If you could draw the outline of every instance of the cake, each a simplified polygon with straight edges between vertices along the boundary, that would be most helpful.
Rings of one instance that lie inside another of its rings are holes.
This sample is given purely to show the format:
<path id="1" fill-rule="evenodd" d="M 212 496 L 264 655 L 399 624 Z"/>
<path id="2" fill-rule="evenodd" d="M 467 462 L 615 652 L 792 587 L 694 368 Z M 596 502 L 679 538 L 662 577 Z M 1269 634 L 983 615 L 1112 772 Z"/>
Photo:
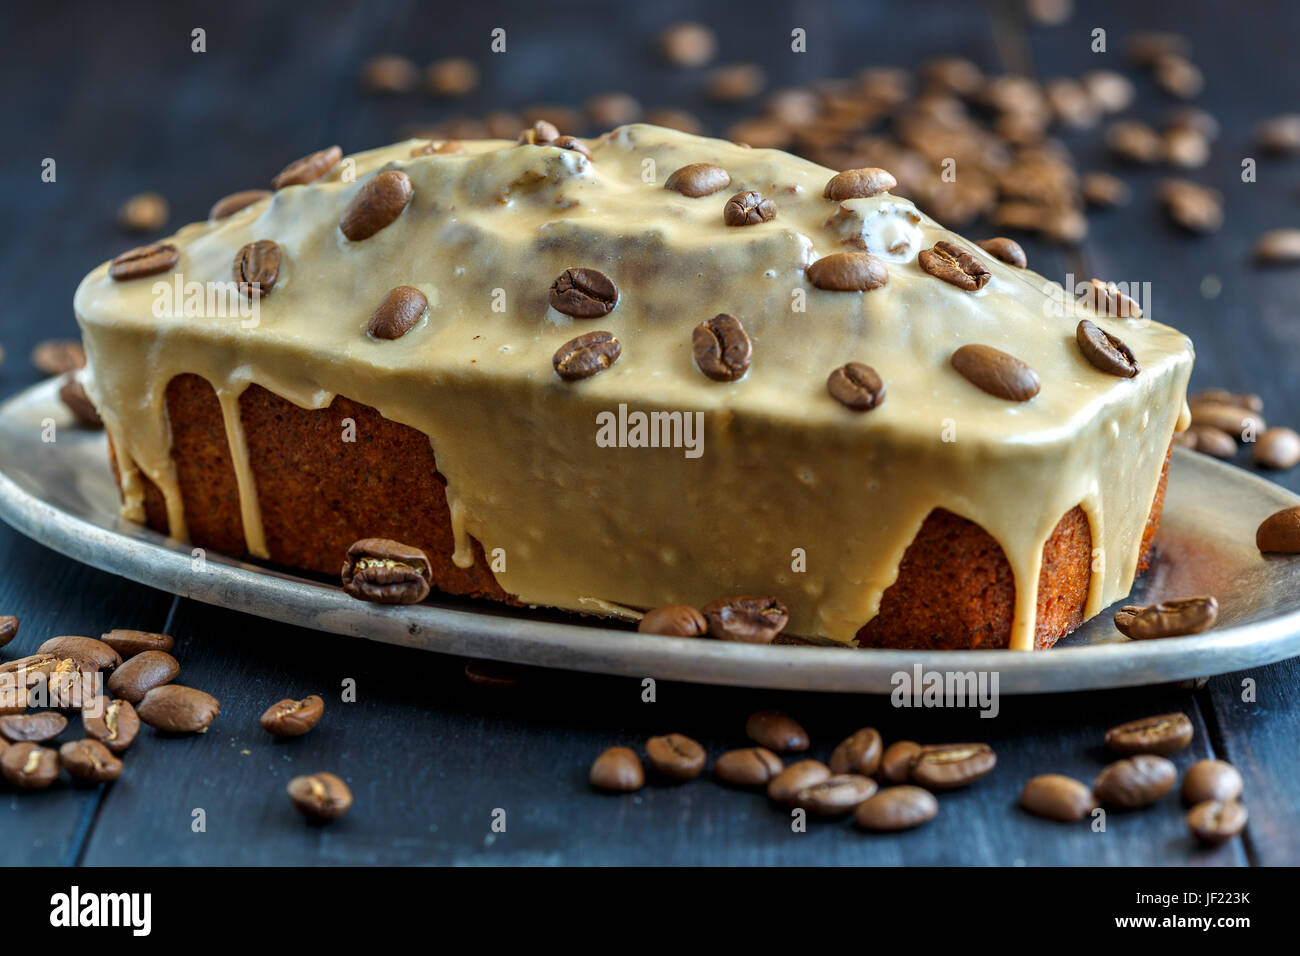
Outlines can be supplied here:
<path id="1" fill-rule="evenodd" d="M 743 594 L 774 595 L 789 608 L 788 633 L 814 642 L 875 647 L 1044 648 L 1128 592 L 1150 556 L 1173 434 L 1187 425 L 1185 391 L 1194 353 L 1183 335 L 1140 315 L 1117 287 L 1093 282 L 1069 291 L 1020 265 L 1013 242 L 975 244 L 943 228 L 896 195 L 884 170 L 836 172 L 783 153 L 634 124 L 585 142 L 534 128 L 518 142 L 403 143 L 347 157 L 328 149 L 285 168 L 274 192 L 219 202 L 212 218 L 92 270 L 75 293 L 88 359 L 84 385 L 106 425 L 125 517 L 197 546 L 336 576 L 354 540 L 391 537 L 427 553 L 434 587 L 449 593 L 635 620 L 645 609 Z"/>

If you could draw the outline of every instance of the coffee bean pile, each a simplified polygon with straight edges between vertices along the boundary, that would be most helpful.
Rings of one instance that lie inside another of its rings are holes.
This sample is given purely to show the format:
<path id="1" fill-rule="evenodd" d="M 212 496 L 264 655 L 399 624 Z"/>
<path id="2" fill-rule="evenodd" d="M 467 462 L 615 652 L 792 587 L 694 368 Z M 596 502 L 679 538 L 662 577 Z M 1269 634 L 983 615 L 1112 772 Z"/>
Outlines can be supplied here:
<path id="1" fill-rule="evenodd" d="M 1188 396 L 1188 406 L 1191 412 L 1191 425 L 1186 431 L 1175 435 L 1175 443 L 1226 461 L 1237 457 L 1239 442 L 1250 447 L 1250 459 L 1259 468 L 1270 470 L 1287 470 L 1300 464 L 1300 432 L 1285 426 L 1269 426 L 1263 416 L 1264 404 L 1260 396 L 1250 393 L 1233 392 L 1220 388 L 1209 388 Z"/>

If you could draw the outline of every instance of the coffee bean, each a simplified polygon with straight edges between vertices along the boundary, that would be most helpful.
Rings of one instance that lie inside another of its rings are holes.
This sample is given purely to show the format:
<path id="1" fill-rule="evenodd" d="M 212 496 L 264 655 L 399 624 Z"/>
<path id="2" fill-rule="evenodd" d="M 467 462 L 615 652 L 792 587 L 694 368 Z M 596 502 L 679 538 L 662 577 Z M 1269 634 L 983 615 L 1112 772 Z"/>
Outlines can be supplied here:
<path id="1" fill-rule="evenodd" d="M 472 92 L 479 84 L 479 69 L 473 62 L 465 58 L 453 57 L 436 61 L 428 66 L 425 73 L 425 89 L 431 95 L 437 97 L 460 97 Z"/>
<path id="2" fill-rule="evenodd" d="M 530 127 L 524 130 L 519 134 L 518 143 L 522 145 L 550 145 L 556 142 L 561 135 L 559 128 L 547 120 L 539 119 Z"/>
<path id="3" fill-rule="evenodd" d="M 665 189 L 672 190 L 691 198 L 699 198 L 718 192 L 731 184 L 730 174 L 723 168 L 709 163 L 694 163 L 682 167 L 673 172 L 665 183 Z"/>
<path id="4" fill-rule="evenodd" d="M 135 656 L 147 650 L 170 652 L 174 646 L 174 640 L 170 635 L 126 629 L 115 629 L 102 635 L 100 640 L 114 649 L 124 660 Z"/>
<path id="5" fill-rule="evenodd" d="M 574 136 L 562 135 L 553 141 L 550 145 L 557 148 L 575 151 L 581 154 L 590 160 L 592 157 L 590 150 L 581 140 Z"/>
<path id="6" fill-rule="evenodd" d="M 879 785 L 869 777 L 857 774 L 837 774 L 797 792 L 790 801 L 794 806 L 801 807 L 818 817 L 832 817 L 845 814 L 876 793 Z"/>
<path id="7" fill-rule="evenodd" d="M 702 24 L 693 22 L 679 22 L 669 26 L 659 36 L 659 47 L 663 56 L 670 64 L 681 67 L 699 67 L 708 63 L 715 54 L 717 46 L 716 36 L 710 28 Z"/>
<path id="8" fill-rule="evenodd" d="M 834 774 L 856 773 L 854 774 L 874 775 L 881 764 L 882 742 L 880 734 L 873 728 L 868 727 L 860 729 L 837 745 L 830 758 L 829 767 Z"/>
<path id="9" fill-rule="evenodd" d="M 1124 43 L 1124 54 L 1134 65 L 1148 67 L 1154 64 L 1162 55 L 1187 55 L 1190 51 L 1190 44 L 1187 38 L 1179 34 L 1159 31 L 1143 31 L 1129 34 Z"/>
<path id="10" fill-rule="evenodd" d="M 388 170 L 377 174 L 365 182 L 355 194 L 339 221 L 339 226 L 346 238 L 354 242 L 368 239 L 395 222 L 413 198 L 413 185 L 406 173 L 396 170 Z"/>
<path id="11" fill-rule="evenodd" d="M 1076 329 L 1076 340 L 1081 352 L 1091 365 L 1103 373 L 1131 379 L 1141 371 L 1141 366 L 1128 346 L 1116 336 L 1102 329 L 1088 319 L 1082 319 Z"/>
<path id="12" fill-rule="evenodd" d="M 977 291 L 987 284 L 992 275 L 978 259 L 953 242 L 941 240 L 931 249 L 920 251 L 918 258 L 919 265 L 928 273 L 969 292 Z"/>
<path id="13" fill-rule="evenodd" d="M 1282 228 L 1267 232 L 1260 236 L 1253 247 L 1253 253 L 1257 262 L 1264 264 L 1291 264 L 1300 263 L 1300 229 L 1292 228 Z"/>
<path id="14" fill-rule="evenodd" d="M 858 411 L 866 411 L 874 408 L 884 401 L 886 387 L 877 372 L 871 367 L 859 362 L 851 362 L 833 371 L 828 379 L 827 388 L 830 395 L 846 407 Z"/>
<path id="15" fill-rule="evenodd" d="M 343 590 L 354 598 L 384 604 L 416 604 L 428 596 L 431 580 L 431 568 L 428 557 L 422 550 L 390 539 L 369 538 L 356 541 L 349 547 L 341 574 Z"/>
<path id="16" fill-rule="evenodd" d="M 0 674 L 25 672 L 29 675 L 38 673 L 47 674 L 60 659 L 56 654 L 42 652 L 0 664 Z"/>
<path id="17" fill-rule="evenodd" d="M 824 198 L 838 202 L 856 198 L 869 198 L 895 189 L 898 184 L 896 178 L 886 170 L 875 167 L 844 170 L 829 180 L 824 189 Z"/>
<path id="18" fill-rule="evenodd" d="M 684 110 L 665 108 L 660 108 L 647 113 L 644 122 L 696 135 L 704 135 L 706 130 L 702 122 L 693 114 Z"/>
<path id="19" fill-rule="evenodd" d="M 598 270 L 590 268 L 571 268 L 565 270 L 552 284 L 548 297 L 549 305 L 558 312 L 577 318 L 587 319 L 601 317 L 613 311 L 619 301 L 619 292 L 614 282 L 607 276 Z"/>
<path id="20" fill-rule="evenodd" d="M 305 734 L 315 727 L 323 715 L 324 705 L 322 698 L 316 695 L 311 695 L 301 700 L 283 699 L 270 707 L 259 717 L 259 725 L 270 734 L 279 737 L 297 737 Z"/>
<path id="21" fill-rule="evenodd" d="M 82 384 L 74 373 L 69 373 L 59 390 L 59 398 L 68 409 L 79 424 L 86 427 L 97 428 L 102 427 L 103 423 L 93 403 L 86 393 Z"/>
<path id="22" fill-rule="evenodd" d="M 47 690 L 51 707 L 63 710 L 72 710 L 81 707 L 85 701 L 93 699 L 99 691 L 99 675 L 93 666 L 72 658 L 64 658 L 56 661 L 47 671 Z"/>
<path id="23" fill-rule="evenodd" d="M 1113 70 L 1092 70 L 1081 78 L 1087 92 L 1105 113 L 1121 113 L 1128 109 L 1135 97 L 1136 93 L 1133 83 L 1122 74 Z"/>
<path id="24" fill-rule="evenodd" d="M 1194 735 L 1194 728 L 1189 718 L 1180 711 L 1136 720 L 1112 728 L 1105 733 L 1105 743 L 1109 750 L 1125 755 L 1152 754 L 1166 756 L 1183 750 L 1191 741 Z"/>
<path id="25" fill-rule="evenodd" d="M 12 744 L 0 754 L 0 770 L 8 781 L 17 788 L 25 790 L 42 789 L 52 784 L 59 777 L 60 767 L 57 752 L 33 742 L 26 741 Z"/>
<path id="26" fill-rule="evenodd" d="M 1189 60 L 1177 54 L 1167 54 L 1158 57 L 1152 65 L 1152 76 L 1158 86 L 1170 95 L 1185 99 L 1193 98 L 1200 93 L 1204 85 L 1204 79 L 1200 70 Z"/>
<path id="27" fill-rule="evenodd" d="M 1020 795 L 1020 802 L 1023 808 L 1038 816 L 1062 822 L 1071 822 L 1085 818 L 1096 807 L 1096 799 L 1087 785 L 1070 777 L 1058 774 L 1045 774 L 1034 777 L 1027 782 Z"/>
<path id="28" fill-rule="evenodd" d="M 273 240 L 259 240 L 243 246 L 236 255 L 233 267 L 233 276 L 241 295 L 250 300 L 268 296 L 273 290 L 279 274 L 282 258 L 280 247 Z"/>
<path id="29" fill-rule="evenodd" d="M 240 191 L 226 196 L 214 203 L 209 212 L 208 216 L 209 220 L 220 220 L 228 217 L 263 199 L 273 195 L 272 191 L 258 189 Z"/>
<path id="30" fill-rule="evenodd" d="M 1163 135 L 1163 148 L 1166 161 L 1175 166 L 1186 169 L 1198 168 L 1205 165 L 1210 155 L 1210 145 L 1208 139 L 1197 130 L 1185 127 L 1176 127 L 1166 131 Z"/>
<path id="31" fill-rule="evenodd" d="M 1077 301 L 1101 315 L 1117 318 L 1141 318 L 1143 311 L 1138 303 L 1112 283 L 1092 278 L 1079 295 Z"/>
<path id="32" fill-rule="evenodd" d="M 1186 180 L 1166 180 L 1160 185 L 1159 194 L 1169 216 L 1175 223 L 1191 232 L 1206 233 L 1216 231 L 1222 224 L 1224 216 L 1222 196 L 1217 191 Z"/>
<path id="33" fill-rule="evenodd" d="M 122 663 L 122 658 L 116 650 L 102 641 L 87 637 L 68 635 L 51 638 L 38 647 L 38 653 L 49 653 L 61 658 L 73 658 L 86 664 L 97 670 L 112 670 Z"/>
<path id="34" fill-rule="evenodd" d="M 1189 805 L 1210 801 L 1236 801 L 1242 794 L 1244 785 L 1242 777 L 1236 768 L 1226 761 L 1209 759 L 1202 759 L 1193 764 L 1185 773 L 1182 788 L 1182 799 Z"/>
<path id="35" fill-rule="evenodd" d="M 1218 615 L 1218 601 L 1212 596 L 1198 596 L 1190 598 L 1171 600 L 1148 606 L 1125 606 L 1115 614 L 1114 623 L 1119 631 L 1133 640 L 1153 639 L 1192 635 L 1205 631 L 1215 623 Z"/>
<path id="36" fill-rule="evenodd" d="M 644 772 L 639 756 L 628 747 L 611 747 L 602 752 L 593 764 L 590 770 L 589 778 L 592 785 L 603 790 L 621 792 L 630 792 L 640 789 L 644 784 Z"/>
<path id="37" fill-rule="evenodd" d="M 917 786 L 904 785 L 885 788 L 859 805 L 855 812 L 855 823 L 865 829 L 877 831 L 896 831 L 912 828 L 932 820 L 938 814 L 938 801 L 929 791 Z"/>
<path id="38" fill-rule="evenodd" d="M 706 753 L 699 743 L 683 735 L 674 733 L 650 738 L 646 744 L 647 755 L 653 767 L 660 773 L 677 780 L 686 780 L 696 778 L 704 768 L 706 761 Z"/>
<path id="39" fill-rule="evenodd" d="M 753 747 L 728 751 L 718 757 L 714 765 L 714 774 L 722 782 L 733 786 L 748 787 L 765 786 L 785 768 L 780 756 L 763 747 Z"/>
<path id="40" fill-rule="evenodd" d="M 292 778 L 287 787 L 287 792 L 295 808 L 307 818 L 319 822 L 335 820 L 348 811 L 353 801 L 351 791 L 343 780 L 331 773 L 319 772 Z"/>
<path id="41" fill-rule="evenodd" d="M 978 743 L 922 746 L 912 759 L 909 773 L 912 781 L 929 789 L 945 790 L 963 787 L 990 773 L 996 764 L 996 757 L 989 745 Z"/>
<path id="42" fill-rule="evenodd" d="M 341 149 L 337 146 L 332 146 L 294 161 L 284 168 L 272 181 L 273 188 L 277 190 L 288 186 L 309 184 L 327 175 L 342 159 Z"/>
<path id="43" fill-rule="evenodd" d="M 1193 400 L 1188 402 L 1193 425 L 1202 425 L 1217 428 L 1243 440 L 1250 433 L 1257 435 L 1267 430 L 1267 423 L 1261 414 L 1237 404 L 1222 404 L 1201 400 Z"/>
<path id="44" fill-rule="evenodd" d="M 1105 141 L 1108 148 L 1118 159 L 1127 163 L 1147 165 L 1158 163 L 1164 156 L 1164 146 L 1159 134 L 1147 123 L 1135 120 L 1122 120 L 1111 124 L 1106 130 Z"/>
<path id="45" fill-rule="evenodd" d="M 1213 426 L 1192 424 L 1187 431 L 1188 446 L 1202 453 L 1221 459 L 1230 459 L 1236 456 L 1238 448 L 1237 442 L 1233 435 Z"/>
<path id="46" fill-rule="evenodd" d="M 1300 114 L 1285 114 L 1264 120 L 1256 130 L 1256 141 L 1261 148 L 1270 153 L 1286 155 L 1300 153 Z"/>
<path id="47" fill-rule="evenodd" d="M 775 752 L 798 752 L 807 750 L 810 745 L 808 734 L 800 724 L 784 712 L 769 710 L 754 712 L 746 721 L 745 732 L 747 737 L 762 747 Z"/>
<path id="48" fill-rule="evenodd" d="M 752 343 L 738 318 L 721 312 L 711 319 L 697 326 L 692 332 L 692 346 L 696 364 L 706 376 L 716 381 L 736 381 L 743 377 L 748 370 L 752 360 Z"/>
<path id="49" fill-rule="evenodd" d="M 710 98 L 722 102 L 731 102 L 749 98 L 761 93 L 766 84 L 766 74 L 762 68 L 753 63 L 738 63 L 716 68 L 706 77 L 704 85 L 705 94 Z"/>
<path id="50" fill-rule="evenodd" d="M 170 683 L 179 673 L 181 667 L 173 656 L 165 652 L 152 650 L 140 653 L 119 666 L 108 680 L 108 689 L 115 696 L 135 704 L 140 702 L 151 689 Z"/>
<path id="51" fill-rule="evenodd" d="M 149 276 L 168 271 L 176 265 L 180 256 L 179 249 L 171 243 L 159 242 L 133 249 L 121 254 L 112 260 L 109 271 L 111 278 L 117 281 L 126 281 Z"/>
<path id="52" fill-rule="evenodd" d="M 427 299 L 421 291 L 411 286 L 404 285 L 393 288 L 371 315 L 368 326 L 368 331 L 370 335 L 380 339 L 393 340 L 401 337 L 417 322 L 427 309 L 428 305 Z"/>
<path id="53" fill-rule="evenodd" d="M 1092 790 L 1102 804 L 1125 809 L 1133 809 L 1148 806 L 1158 801 L 1172 789 L 1176 781 L 1177 773 L 1174 764 L 1163 757 L 1150 754 L 1141 754 L 1114 762 L 1106 767 L 1093 782 Z"/>
<path id="54" fill-rule="evenodd" d="M 734 194 L 724 206 L 724 223 L 729 226 L 742 226 L 759 224 L 773 220 L 776 215 L 775 203 L 755 191 L 745 191 Z"/>
<path id="55" fill-rule="evenodd" d="M 465 665 L 464 672 L 466 679 L 477 686 L 494 690 L 504 690 L 518 686 L 524 678 L 524 669 L 506 662 L 481 659 L 468 659 Z"/>
<path id="56" fill-rule="evenodd" d="M 71 339 L 54 339 L 40 342 L 32 351 L 31 358 L 33 365 L 45 375 L 54 376 L 76 371 L 86 366 L 86 358 L 83 346 L 79 341 Z"/>
<path id="57" fill-rule="evenodd" d="M 1300 505 L 1278 511 L 1263 520 L 1259 526 L 1256 535 L 1256 546 L 1262 553 L 1300 553 Z"/>
<path id="58" fill-rule="evenodd" d="M 1290 469 L 1300 462 L 1300 434 L 1290 428 L 1280 427 L 1272 427 L 1261 433 L 1252 448 L 1252 458 L 1257 465 L 1266 468 L 1280 470 Z"/>
<path id="59" fill-rule="evenodd" d="M 83 708 L 82 715 L 83 729 L 87 735 L 102 742 L 114 753 L 122 753 L 131 745 L 139 731 L 140 719 L 131 703 L 121 699 L 109 701 L 100 697 L 90 706 Z"/>
<path id="60" fill-rule="evenodd" d="M 702 614 L 694 607 L 683 605 L 668 605 L 648 611 L 638 623 L 637 630 L 641 633 L 681 637 L 700 637 L 707 633 L 707 622 Z"/>
<path id="61" fill-rule="evenodd" d="M 410 155 L 414 158 L 436 155 L 450 155 L 461 154 L 465 152 L 465 148 L 459 141 L 451 140 L 436 142 L 428 142 L 412 148 Z"/>
<path id="62" fill-rule="evenodd" d="M 707 622 L 710 635 L 721 640 L 769 645 L 789 621 L 788 610 L 784 604 L 775 598 L 763 596 L 736 596 L 709 602 L 701 610 Z"/>
<path id="63" fill-rule="evenodd" d="M 10 643 L 17 635 L 19 624 L 19 618 L 11 615 L 0 616 L 0 647 L 3 647 Z"/>
<path id="64" fill-rule="evenodd" d="M 878 770 L 880 777 L 886 782 L 894 784 L 904 783 L 909 779 L 912 762 L 921 750 L 921 745 L 911 740 L 901 740 L 892 744 L 884 750 Z"/>
<path id="65" fill-rule="evenodd" d="M 815 261 L 806 268 L 806 276 L 813 285 L 822 290 L 839 292 L 870 291 L 883 287 L 888 281 L 888 270 L 883 261 L 865 252 L 845 252 L 827 255 Z"/>
<path id="66" fill-rule="evenodd" d="M 84 783 L 95 784 L 109 782 L 116 779 L 123 769 L 122 761 L 115 756 L 99 741 L 92 739 L 83 739 L 64 743 L 59 750 L 60 762 L 73 778 Z"/>
<path id="67" fill-rule="evenodd" d="M 637 121 L 642 112 L 641 104 L 631 95 L 621 92 L 607 92 L 590 98 L 584 103 L 584 108 L 592 122 L 600 129 L 610 129 Z"/>
<path id="68" fill-rule="evenodd" d="M 360 83 L 368 93 L 395 95 L 411 92 L 417 85 L 419 78 L 419 71 L 415 64 L 407 58 L 396 54 L 378 54 L 365 61 L 359 75 Z"/>
<path id="69" fill-rule="evenodd" d="M 27 741 L 41 743 L 57 737 L 66 727 L 68 719 L 56 712 L 49 711 L 36 713 L 0 716 L 0 737 L 12 743 Z"/>
<path id="70" fill-rule="evenodd" d="M 1027 268 L 1027 256 L 1020 244 L 1011 239 L 1003 237 L 997 237 L 980 241 L 977 244 L 1003 262 L 1018 268 Z"/>
<path id="71" fill-rule="evenodd" d="M 973 344 L 962 346 L 953 353 L 951 365 L 972 384 L 991 395 L 1007 400 L 1021 402 L 1030 400 L 1039 392 L 1041 385 L 1038 375 L 1027 365 L 1016 358 L 991 346 Z"/>
<path id="72" fill-rule="evenodd" d="M 1100 207 L 1112 207 L 1122 205 L 1128 202 L 1130 195 L 1129 187 L 1119 178 L 1108 173 L 1094 172 L 1084 176 L 1081 185 L 1081 193 L 1085 201 L 1090 205 Z"/>
<path id="73" fill-rule="evenodd" d="M 1198 804 L 1189 811 L 1185 819 L 1189 830 L 1197 839 L 1208 845 L 1216 845 L 1240 834 L 1247 824 L 1248 818 L 1248 811 L 1242 804 L 1235 800 L 1222 801 L 1218 800 L 1209 800 Z"/>
<path id="74" fill-rule="evenodd" d="M 621 355 L 621 342 L 609 331 L 597 330 L 580 335 L 563 344 L 553 355 L 553 367 L 560 378 L 566 381 L 576 381 L 586 379 L 603 371 L 613 365 Z"/>
<path id="75" fill-rule="evenodd" d="M 133 196 L 124 202 L 118 211 L 118 222 L 121 227 L 129 231 L 142 232 L 152 232 L 161 229 L 166 223 L 170 213 L 168 201 L 161 194 L 154 192 L 145 192 Z"/>
<path id="76" fill-rule="evenodd" d="M 828 767 L 819 761 L 809 759 L 796 762 L 787 766 L 769 781 L 767 788 L 767 796 L 773 801 L 790 804 L 794 801 L 799 793 L 828 779 L 832 776 Z"/>
<path id="77" fill-rule="evenodd" d="M 219 713 L 219 702 L 215 697 L 200 690 L 175 684 L 166 684 L 149 690 L 139 704 L 138 715 L 143 722 L 160 731 L 174 733 L 190 733 L 205 732 Z"/>

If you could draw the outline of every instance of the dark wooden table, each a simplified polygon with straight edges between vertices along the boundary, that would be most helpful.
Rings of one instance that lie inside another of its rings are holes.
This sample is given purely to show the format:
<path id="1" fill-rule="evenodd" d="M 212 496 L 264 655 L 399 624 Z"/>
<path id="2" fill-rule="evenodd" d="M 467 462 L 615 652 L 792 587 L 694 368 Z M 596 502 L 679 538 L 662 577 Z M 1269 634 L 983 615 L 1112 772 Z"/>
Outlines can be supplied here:
<path id="1" fill-rule="evenodd" d="M 114 786 L 23 795 L 0 789 L 0 839 L 6 862 L 34 864 L 603 863 L 840 864 L 1294 864 L 1300 861 L 1300 669 L 1295 662 L 1215 678 L 1201 691 L 1162 686 L 1111 692 L 1004 699 L 998 720 L 967 713 L 895 710 L 883 699 L 659 684 L 657 703 L 642 703 L 639 681 L 543 672 L 509 693 L 485 690 L 464 680 L 461 661 L 288 627 L 176 598 L 75 563 L 0 526 L 0 612 L 20 615 L 21 633 L 4 658 L 28 652 L 50 635 L 132 627 L 175 634 L 184 682 L 217 694 L 223 713 L 206 736 L 164 740 L 146 729 Z M 322 0 L 308 7 L 249 2 L 28 4 L 8 11 L 0 75 L 6 227 L 3 236 L 0 390 L 7 395 L 38 380 L 26 354 L 39 339 L 75 333 L 70 297 L 85 270 L 137 242 L 114 226 L 117 203 L 138 190 L 157 189 L 173 201 L 172 226 L 203 217 L 214 197 L 266 182 L 288 159 L 335 141 L 355 150 L 393 140 L 399 124 L 540 101 L 577 103 L 594 92 L 626 88 L 649 106 L 690 106 L 720 131 L 741 111 L 708 107 L 698 96 L 699 72 L 670 72 L 650 52 L 651 37 L 670 20 L 702 16 L 721 31 L 723 60 L 760 60 L 778 86 L 849 74 L 868 65 L 913 65 L 925 56 L 960 52 L 989 69 L 1052 77 L 1118 64 L 1121 38 L 1132 29 L 1162 27 L 1187 32 L 1209 82 L 1200 100 L 1224 126 L 1209 165 L 1191 175 L 1225 193 L 1229 223 L 1214 237 L 1189 238 L 1163 223 L 1152 190 L 1163 171 L 1125 173 L 1136 193 L 1130 207 L 1093 217 L 1087 245 L 1067 253 L 1029 242 L 1031 262 L 1040 273 L 1151 282 L 1156 316 L 1189 332 L 1199 346 L 1195 382 L 1258 391 L 1274 419 L 1293 422 L 1300 390 L 1300 270 L 1254 268 L 1247 253 L 1258 232 L 1300 219 L 1300 162 L 1260 159 L 1257 183 L 1239 179 L 1254 121 L 1300 103 L 1294 39 L 1300 29 L 1298 4 L 1086 2 L 1066 27 L 1029 27 L 1014 6 L 967 3 L 736 2 L 708 11 L 684 0 L 606 6 L 388 3 L 359 5 Z M 651 785 L 632 797 L 601 797 L 586 786 L 588 764 L 603 747 L 674 730 L 695 736 L 713 753 L 742 744 L 745 715 L 761 707 L 783 708 L 803 719 L 822 758 L 843 734 L 870 723 L 890 739 L 989 739 L 1001 757 L 994 776 L 946 799 L 934 824 L 901 837 L 866 837 L 846 825 L 815 825 L 800 835 L 762 797 L 725 790 L 707 779 L 683 786 Z M 1053 769 L 1090 780 L 1102 763 L 1101 731 L 1119 721 L 1171 710 L 1189 713 L 1198 733 L 1179 765 L 1213 754 L 1243 771 L 1252 822 L 1245 838 L 1209 852 L 1192 846 L 1174 798 L 1144 813 L 1113 815 L 1106 834 L 1034 820 L 1016 808 L 1017 790 L 1028 776 Z M 365 56 L 391 49 L 420 60 L 463 53 L 484 65 L 483 88 L 454 108 L 418 96 L 380 100 L 361 94 L 353 78 Z M 324 768 L 346 777 L 356 795 L 353 813 L 328 829 L 303 826 L 283 795 L 289 776 Z M 257 728 L 256 717 L 271 700 L 317 692 L 329 701 L 325 721 L 306 739 L 277 743 Z M 1112 169 L 1094 133 L 1066 137 L 1084 169 Z M 1141 77 L 1135 115 L 1155 120 L 1172 104 Z M 488 54 L 489 30 L 507 29 L 508 53 Z M 1089 52 L 1092 28 L 1107 29 L 1110 53 Z M 808 53 L 789 52 L 791 28 L 807 30 Z M 207 30 L 207 53 L 190 52 L 192 28 Z M 40 181 L 44 158 L 57 161 L 57 183 Z M 356 680 L 357 702 L 339 702 L 344 680 Z M 1258 702 L 1241 701 L 1244 678 L 1256 682 Z M 495 811 L 505 810 L 506 832 L 492 832 Z M 1300 473 L 1275 478 L 1300 491 Z"/>

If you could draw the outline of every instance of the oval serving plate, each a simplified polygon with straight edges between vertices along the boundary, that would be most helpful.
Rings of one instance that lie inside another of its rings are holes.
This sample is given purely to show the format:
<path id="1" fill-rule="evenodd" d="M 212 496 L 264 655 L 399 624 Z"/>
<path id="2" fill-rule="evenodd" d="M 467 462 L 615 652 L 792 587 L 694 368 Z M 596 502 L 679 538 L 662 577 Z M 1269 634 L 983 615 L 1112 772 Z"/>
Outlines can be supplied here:
<path id="1" fill-rule="evenodd" d="M 1300 503 L 1300 497 L 1244 471 L 1176 447 L 1153 566 L 1124 603 L 1149 603 L 1163 598 L 1213 593 L 1222 605 L 1217 627 L 1201 635 L 1143 642 L 1128 642 L 1112 625 L 1113 608 L 1097 616 L 1050 651 L 896 651 L 781 645 L 764 646 L 652 636 L 554 612 L 522 610 L 440 596 L 416 606 L 382 606 L 356 601 L 330 583 L 209 553 L 198 572 L 189 547 L 120 518 L 103 432 L 78 428 L 57 399 L 57 380 L 30 388 L 0 405 L 0 516 L 20 532 L 68 556 L 129 579 L 183 596 L 287 623 L 438 652 L 557 668 L 683 681 L 834 692 L 890 693 L 900 672 L 997 673 L 1000 693 L 1054 692 L 1147 684 L 1230 672 L 1300 655 L 1300 557 L 1261 556 L 1254 546 L 1255 528 L 1271 512 Z M 57 441 L 43 441 L 50 421 L 56 425 Z"/>

